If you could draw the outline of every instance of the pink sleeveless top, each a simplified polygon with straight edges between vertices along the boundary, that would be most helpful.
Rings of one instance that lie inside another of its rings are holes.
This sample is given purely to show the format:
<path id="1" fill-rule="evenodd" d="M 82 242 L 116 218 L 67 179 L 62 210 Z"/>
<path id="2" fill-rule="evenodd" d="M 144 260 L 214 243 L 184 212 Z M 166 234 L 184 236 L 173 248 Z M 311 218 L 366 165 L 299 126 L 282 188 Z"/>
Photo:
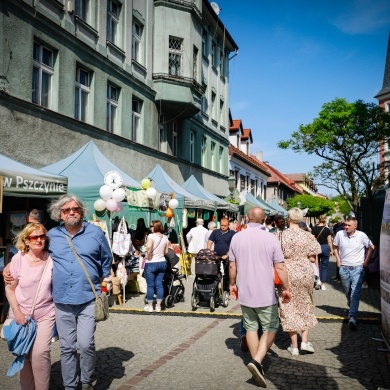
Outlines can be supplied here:
<path id="1" fill-rule="evenodd" d="M 15 294 L 17 301 L 20 306 L 21 311 L 27 315 L 31 313 L 32 306 L 39 283 L 42 274 L 45 268 L 46 262 L 42 262 L 42 264 L 38 266 L 31 266 L 29 261 L 25 258 L 25 254 L 19 251 L 18 253 L 13 256 L 10 267 L 10 271 L 13 278 L 19 282 L 15 290 Z M 54 315 L 55 311 L 52 296 L 52 273 L 53 263 L 52 259 L 49 255 L 46 261 L 49 262 L 42 281 L 36 303 L 33 318 L 38 321 L 44 317 Z M 11 308 L 10 309 L 9 316 L 14 319 L 14 316 Z"/>

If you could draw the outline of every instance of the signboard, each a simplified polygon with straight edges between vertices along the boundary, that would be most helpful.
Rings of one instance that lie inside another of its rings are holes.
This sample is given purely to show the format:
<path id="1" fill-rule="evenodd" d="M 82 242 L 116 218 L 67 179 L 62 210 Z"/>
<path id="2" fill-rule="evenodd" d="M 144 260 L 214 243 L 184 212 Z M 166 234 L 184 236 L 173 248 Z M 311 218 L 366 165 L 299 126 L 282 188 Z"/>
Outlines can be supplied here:
<path id="1" fill-rule="evenodd" d="M 2 186 L 4 195 L 11 196 L 31 196 L 54 197 L 62 195 L 67 193 L 67 177 L 56 176 L 49 173 L 47 177 L 43 171 L 42 175 L 38 175 L 27 173 L 22 173 L 9 171 L 5 171 L 0 170 L 0 173 L 3 177 L 3 186 Z"/>
<path id="2" fill-rule="evenodd" d="M 390 346 L 390 189 L 387 189 L 385 197 L 381 230 L 380 241 L 380 277 L 381 299 L 382 325 L 382 335 L 388 347 Z"/>

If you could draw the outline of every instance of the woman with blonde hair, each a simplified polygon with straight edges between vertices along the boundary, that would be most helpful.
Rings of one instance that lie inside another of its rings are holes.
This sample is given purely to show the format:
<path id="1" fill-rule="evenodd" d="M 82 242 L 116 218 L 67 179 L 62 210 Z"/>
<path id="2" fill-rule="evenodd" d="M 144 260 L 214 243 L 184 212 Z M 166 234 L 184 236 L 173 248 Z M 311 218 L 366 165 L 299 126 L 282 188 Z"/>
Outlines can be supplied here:
<path id="1" fill-rule="evenodd" d="M 280 312 L 280 317 L 283 330 L 289 333 L 291 344 L 287 349 L 293 356 L 299 355 L 298 342 L 298 332 L 301 332 L 302 341 L 300 350 L 309 353 L 314 353 L 314 346 L 308 341 L 309 330 L 317 324 L 317 320 L 314 314 L 313 293 L 313 283 L 314 273 L 311 263 L 315 261 L 317 253 L 321 251 L 320 245 L 317 242 L 312 234 L 303 230 L 299 227 L 299 223 L 303 220 L 303 213 L 301 209 L 294 207 L 288 211 L 288 218 L 289 228 L 281 233 L 281 244 L 285 259 L 285 264 L 289 278 L 290 289 L 292 297 L 288 304 L 284 302 L 279 292 Z"/>
<path id="2" fill-rule="evenodd" d="M 55 321 L 55 310 L 52 295 L 52 274 L 53 262 L 47 250 L 47 231 L 41 223 L 28 223 L 17 237 L 16 248 L 20 251 L 13 256 L 10 266 L 10 273 L 14 280 L 5 287 L 6 295 L 10 305 L 9 318 L 13 318 L 16 323 L 23 325 L 27 323 L 26 317 L 31 315 L 33 303 L 41 278 L 42 278 L 32 318 L 37 322 L 37 332 L 35 340 L 25 360 L 24 365 L 20 372 L 20 385 L 23 390 L 37 389 L 42 390 L 49 389 L 51 365 L 51 343 Z"/>

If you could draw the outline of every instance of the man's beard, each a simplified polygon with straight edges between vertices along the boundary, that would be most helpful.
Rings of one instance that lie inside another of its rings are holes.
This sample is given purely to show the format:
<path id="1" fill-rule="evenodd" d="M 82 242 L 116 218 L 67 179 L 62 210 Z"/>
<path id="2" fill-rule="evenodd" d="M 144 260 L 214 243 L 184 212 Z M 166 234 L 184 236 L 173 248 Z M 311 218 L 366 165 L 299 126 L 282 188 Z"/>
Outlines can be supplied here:
<path id="1" fill-rule="evenodd" d="M 71 227 L 78 225 L 80 223 L 80 219 L 76 218 L 70 221 L 68 220 L 63 223 L 68 226 L 73 226 Z"/>

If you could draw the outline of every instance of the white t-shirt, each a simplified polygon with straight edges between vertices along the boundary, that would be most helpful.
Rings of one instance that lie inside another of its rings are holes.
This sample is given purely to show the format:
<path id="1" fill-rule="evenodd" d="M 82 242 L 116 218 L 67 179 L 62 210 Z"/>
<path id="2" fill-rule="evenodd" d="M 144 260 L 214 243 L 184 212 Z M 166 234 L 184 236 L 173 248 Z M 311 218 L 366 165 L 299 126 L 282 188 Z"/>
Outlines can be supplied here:
<path id="1" fill-rule="evenodd" d="M 346 230 L 342 230 L 337 233 L 332 243 L 338 247 L 339 255 L 341 262 L 341 266 L 358 266 L 363 264 L 365 256 L 365 248 L 369 248 L 372 244 L 372 243 L 365 233 L 360 231 L 356 230 L 354 234 L 348 237 Z"/>

